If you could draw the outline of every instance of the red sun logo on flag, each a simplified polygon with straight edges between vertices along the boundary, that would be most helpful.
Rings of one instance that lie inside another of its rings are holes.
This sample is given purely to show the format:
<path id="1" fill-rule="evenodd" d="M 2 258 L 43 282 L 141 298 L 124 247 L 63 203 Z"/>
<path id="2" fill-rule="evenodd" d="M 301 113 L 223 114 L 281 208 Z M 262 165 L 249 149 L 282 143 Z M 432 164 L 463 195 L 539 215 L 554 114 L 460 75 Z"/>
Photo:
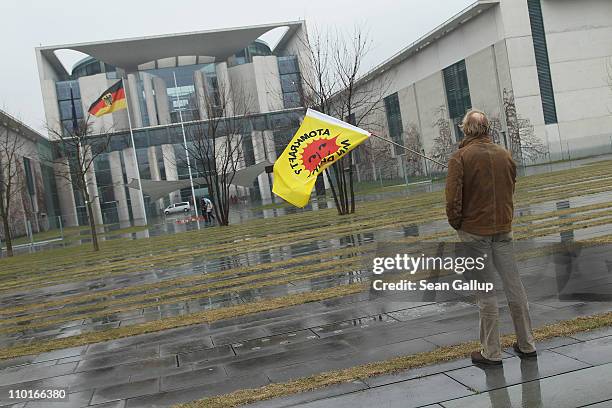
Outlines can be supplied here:
<path id="1" fill-rule="evenodd" d="M 332 155 L 338 151 L 339 147 L 336 142 L 338 136 L 331 138 L 322 138 L 311 141 L 304 149 L 302 155 L 302 164 L 308 171 L 312 172 L 316 170 L 323 160 L 325 158 Z"/>

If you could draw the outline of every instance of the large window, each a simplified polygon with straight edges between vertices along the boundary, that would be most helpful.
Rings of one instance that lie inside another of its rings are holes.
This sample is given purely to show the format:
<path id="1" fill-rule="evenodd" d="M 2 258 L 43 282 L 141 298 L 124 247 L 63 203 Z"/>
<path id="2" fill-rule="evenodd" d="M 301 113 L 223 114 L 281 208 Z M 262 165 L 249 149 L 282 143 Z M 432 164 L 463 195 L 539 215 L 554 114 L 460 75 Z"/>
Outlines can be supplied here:
<path id="1" fill-rule="evenodd" d="M 98 191 L 98 198 L 101 210 L 103 222 L 106 224 L 116 223 L 119 221 L 118 217 L 117 204 L 114 193 L 114 187 L 108 154 L 100 154 L 94 161 L 94 167 L 96 180 Z"/>
<path id="2" fill-rule="evenodd" d="M 195 78 L 196 72 L 202 71 L 206 82 L 205 87 L 214 115 L 220 116 L 222 112 L 216 73 L 215 64 L 202 64 L 145 70 L 140 72 L 138 89 L 140 108 L 143 120 L 143 126 L 149 126 L 153 119 L 149 115 L 146 99 L 151 97 L 157 103 L 167 104 L 169 110 L 171 123 L 180 123 L 181 115 L 184 122 L 194 121 L 200 119 L 198 96 L 196 92 L 196 82 Z M 153 95 L 146 95 L 144 81 L 154 81 L 154 77 L 162 79 L 166 89 L 167 101 L 159 100 L 155 90 L 156 86 L 152 83 Z M 176 74 L 176 85 L 174 78 Z"/>
<path id="3" fill-rule="evenodd" d="M 471 101 L 467 75 L 465 60 L 461 60 L 443 70 L 443 75 L 447 99 L 449 114 L 454 126 L 456 139 L 459 140 L 463 138 L 463 134 L 458 127 L 464 115 L 471 107 Z"/>
<path id="4" fill-rule="evenodd" d="M 557 118 L 555 101 L 548 56 L 547 45 L 544 26 L 540 0 L 527 0 L 528 6 L 535 57 L 543 112 L 545 124 L 550 124 L 557 123 Z"/>
<path id="5" fill-rule="evenodd" d="M 384 98 L 384 103 L 390 139 L 403 146 L 402 130 L 403 128 L 399 101 L 397 92 Z M 398 155 L 403 153 L 402 149 L 398 146 L 394 146 L 395 154 Z"/>
<path id="6" fill-rule="evenodd" d="M 260 40 L 256 40 L 247 47 L 239 51 L 234 55 L 229 57 L 227 61 L 229 67 L 253 62 L 252 61 L 253 57 L 258 56 L 262 56 L 273 55 L 268 45 L 264 42 Z"/>
<path id="7" fill-rule="evenodd" d="M 80 88 L 78 82 L 74 80 L 56 82 L 56 85 L 58 104 L 62 126 L 62 131 L 67 132 L 74 132 L 73 125 L 75 120 L 77 121 L 83 119 L 83 111 L 81 101 Z"/>
<path id="8" fill-rule="evenodd" d="M 296 56 L 282 56 L 278 58 L 278 64 L 281 86 L 283 97 L 284 108 L 288 109 L 302 106 L 302 102 L 301 81 L 298 61 Z"/>

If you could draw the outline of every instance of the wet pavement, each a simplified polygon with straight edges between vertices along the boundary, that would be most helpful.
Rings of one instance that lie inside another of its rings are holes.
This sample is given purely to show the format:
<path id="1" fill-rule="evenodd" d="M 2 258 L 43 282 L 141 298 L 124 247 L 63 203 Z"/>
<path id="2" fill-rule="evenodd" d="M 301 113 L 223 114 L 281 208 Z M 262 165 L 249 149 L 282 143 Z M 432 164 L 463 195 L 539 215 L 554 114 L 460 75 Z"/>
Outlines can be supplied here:
<path id="1" fill-rule="evenodd" d="M 11 405 L 8 390 L 69 387 L 69 403 L 30 401 L 16 407 L 160 407 L 243 389 L 415 353 L 477 339 L 478 311 L 471 296 L 455 292 L 439 296 L 381 296 L 368 292 L 225 320 L 7 360 L 0 360 L 0 406 Z M 612 372 L 612 331 L 601 331 L 552 340 L 539 345 L 542 352 L 535 366 L 521 361 L 507 350 L 503 370 L 484 372 L 464 360 L 341 385 L 257 405 L 266 407 L 302 405 L 312 407 L 381 405 L 390 407 L 401 406 L 465 407 L 478 406 L 579 406 L 612 399 L 605 386 L 595 387 Z M 533 249 L 556 242 L 565 245 L 560 253 L 523 260 L 520 269 L 529 296 L 534 326 L 612 310 L 612 251 L 610 247 L 581 248 L 574 241 L 612 234 L 611 222 L 596 226 L 546 233 L 529 242 Z M 148 267 L 138 272 L 0 295 L 0 307 L 37 304 L 69 296 L 154 283 L 181 277 L 201 276 L 199 283 L 219 282 L 240 276 L 259 280 L 258 273 L 243 272 L 209 280 L 206 274 L 321 253 L 320 263 L 324 263 L 325 252 L 448 231 L 446 221 L 433 222 L 349 235 L 215 259 L 194 258 L 180 267 Z M 371 272 L 366 265 L 347 268 L 335 275 L 303 279 L 297 276 L 286 283 L 245 290 L 236 289 L 220 295 L 171 300 L 161 305 L 138 304 L 132 309 L 91 318 L 78 318 L 83 311 L 70 311 L 67 306 L 92 306 L 87 312 L 97 311 L 95 301 L 57 306 L 62 321 L 28 329 L 29 320 L 22 320 L 16 332 L 0 334 L 2 347 L 128 326 L 201 311 L 367 281 Z M 522 216 L 612 201 L 610 191 L 532 205 L 516 210 Z M 504 297 L 500 295 L 503 332 L 513 331 Z M 140 294 L 133 292 L 111 296 L 116 300 Z M 13 324 L 4 315 L 2 326 Z M 157 288 L 141 292 L 155 295 Z M 589 385 L 584 383 L 593 375 L 595 379 Z M 283 209 L 270 210 L 281 216 Z M 536 230 L 536 222 L 525 225 Z M 577 389 L 565 384 L 576 382 Z M 17 313 L 13 317 L 28 317 Z"/>
<path id="2" fill-rule="evenodd" d="M 368 378 L 363 380 L 249 405 L 249 408 L 275 408 L 288 407 L 317 408 L 322 407 L 346 408 L 373 406 L 406 408 L 415 407 L 440 408 L 470 408 L 487 407 L 498 408 L 521 407 L 527 408 L 538 407 L 573 408 L 587 406 L 601 408 L 612 406 L 612 390 L 609 385 L 612 372 L 612 329 L 606 328 L 569 337 L 562 337 L 538 343 L 538 359 L 519 359 L 512 350 L 505 350 L 502 367 L 491 367 L 483 368 L 473 365 L 469 359 L 462 359 L 405 371 L 394 374 Z"/>
<path id="3" fill-rule="evenodd" d="M 477 339 L 478 312 L 472 298 L 458 293 L 430 301 L 381 296 L 364 293 L 235 318 L 29 356 L 0 361 L 0 405 L 9 405 L 8 390 L 69 387 L 70 402 L 47 405 L 31 400 L 24 407 L 161 407 L 245 388 L 252 388 L 332 370 L 433 350 L 438 347 Z M 375 403 L 390 407 L 422 406 L 438 403 L 445 407 L 491 406 L 493 400 L 507 397 L 512 402 L 527 398 L 540 398 L 543 406 L 574 406 L 578 398 L 586 404 L 612 399 L 612 391 L 598 383 L 612 374 L 612 329 L 549 340 L 539 345 L 541 353 L 537 362 L 526 365 L 506 349 L 504 368 L 498 372 L 483 371 L 462 360 L 324 389 L 255 405 L 265 407 L 302 405 L 308 407 L 368 406 Z M 522 274 L 531 302 L 531 312 L 535 326 L 611 310 L 612 299 L 590 299 L 584 294 L 612 283 L 612 252 L 606 247 L 583 249 L 578 262 L 589 266 L 588 272 L 569 277 L 566 292 L 556 290 L 559 271 L 541 257 L 521 263 Z M 502 332 L 512 332 L 506 302 L 500 294 Z M 576 396 L 559 399 L 555 390 L 574 390 L 577 386 L 582 391 Z M 525 384 L 534 385 L 537 380 L 540 394 L 524 391 Z"/>

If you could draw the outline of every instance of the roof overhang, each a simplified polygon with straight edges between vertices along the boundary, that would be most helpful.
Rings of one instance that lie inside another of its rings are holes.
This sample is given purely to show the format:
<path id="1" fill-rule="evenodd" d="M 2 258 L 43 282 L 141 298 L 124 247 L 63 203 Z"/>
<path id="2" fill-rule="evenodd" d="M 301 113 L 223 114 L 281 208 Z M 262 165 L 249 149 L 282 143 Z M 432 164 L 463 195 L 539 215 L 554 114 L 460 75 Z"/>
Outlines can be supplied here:
<path id="1" fill-rule="evenodd" d="M 411 57 L 424 48 L 430 45 L 441 38 L 486 10 L 499 4 L 501 0 L 478 0 L 470 5 L 460 12 L 446 21 L 442 24 L 401 50 L 388 59 L 373 68 L 360 78 L 356 83 L 363 83 L 383 73 L 392 67 Z"/>
<path id="2" fill-rule="evenodd" d="M 191 182 L 189 179 L 179 180 L 161 180 L 159 181 L 147 179 L 141 179 L 140 184 L 144 193 L 150 196 L 152 201 L 157 200 L 175 191 L 191 186 Z M 258 176 L 265 171 L 265 168 L 272 165 L 272 163 L 265 161 L 260 163 L 238 170 L 233 173 L 228 173 L 227 176 L 232 179 L 231 185 L 247 187 L 252 187 L 255 180 Z M 129 188 L 139 190 L 139 183 L 137 179 L 132 179 L 128 184 Z M 194 178 L 193 182 L 197 184 L 207 184 L 207 178 Z"/>
<path id="3" fill-rule="evenodd" d="M 42 55 L 54 68 L 58 72 L 66 72 L 54 51 L 68 49 L 81 52 L 106 63 L 130 72 L 136 71 L 138 66 L 145 63 L 165 58 L 179 56 L 208 56 L 213 57 L 217 60 L 224 60 L 238 51 L 246 47 L 256 39 L 270 30 L 281 27 L 289 27 L 284 37 L 291 36 L 302 25 L 304 21 L 293 21 L 224 29 L 219 29 L 164 35 L 132 38 L 98 42 L 82 43 L 40 47 L 36 48 Z"/>
<path id="4" fill-rule="evenodd" d="M 14 117 L 8 113 L 4 111 L 0 110 L 0 127 L 7 127 L 34 142 L 37 142 L 41 140 L 46 140 L 46 138 L 36 131 L 18 119 Z"/>

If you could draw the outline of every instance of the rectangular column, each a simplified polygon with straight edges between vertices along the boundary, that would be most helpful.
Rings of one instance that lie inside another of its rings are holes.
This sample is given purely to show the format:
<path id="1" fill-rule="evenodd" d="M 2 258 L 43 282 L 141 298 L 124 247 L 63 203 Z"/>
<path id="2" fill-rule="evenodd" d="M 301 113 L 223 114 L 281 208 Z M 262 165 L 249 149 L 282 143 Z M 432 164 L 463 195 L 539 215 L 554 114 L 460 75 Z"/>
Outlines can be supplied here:
<path id="1" fill-rule="evenodd" d="M 141 202 L 140 191 L 136 188 L 129 188 L 130 201 L 133 215 L 134 225 L 144 225 L 144 209 Z M 137 180 L 138 178 L 135 162 L 134 151 L 131 147 L 123 149 L 123 154 L 128 185 L 133 180 Z"/>
<path id="2" fill-rule="evenodd" d="M 113 190 L 115 199 L 117 203 L 117 210 L 120 223 L 130 222 L 126 191 L 125 190 L 125 183 L 123 177 L 123 172 L 120 155 L 120 151 L 112 151 L 108 156 L 111 174 L 111 178 L 113 183 Z"/>

